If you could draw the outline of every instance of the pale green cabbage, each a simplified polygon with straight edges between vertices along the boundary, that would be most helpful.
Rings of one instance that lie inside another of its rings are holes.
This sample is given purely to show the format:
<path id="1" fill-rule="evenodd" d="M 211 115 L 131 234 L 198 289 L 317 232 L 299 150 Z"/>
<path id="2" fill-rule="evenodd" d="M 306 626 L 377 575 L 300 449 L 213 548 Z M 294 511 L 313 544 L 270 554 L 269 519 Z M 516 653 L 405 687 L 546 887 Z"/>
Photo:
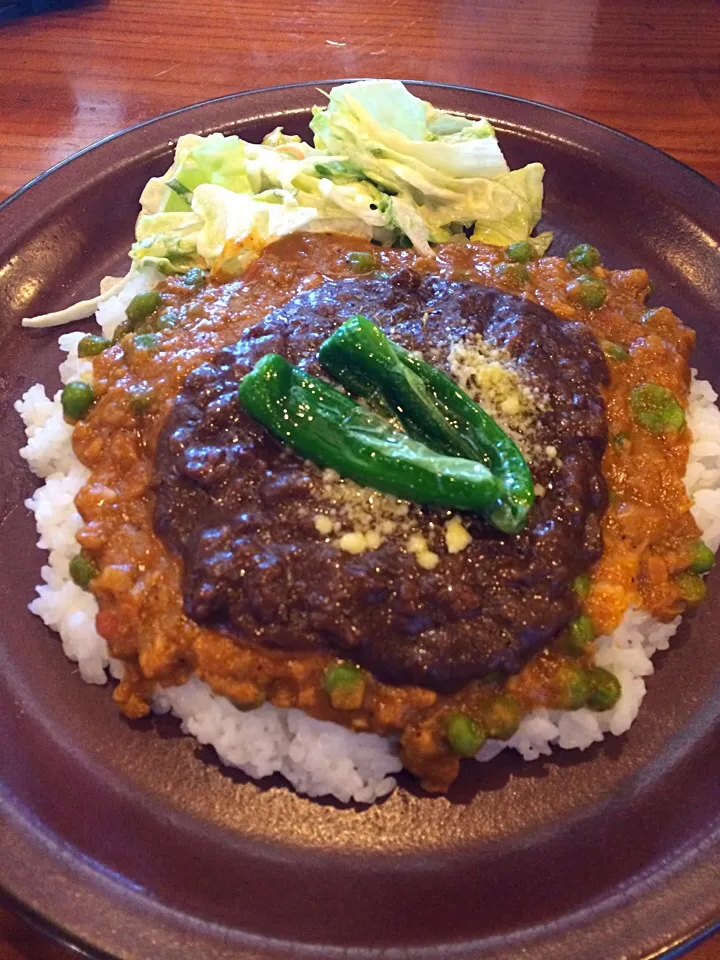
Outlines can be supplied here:
<path id="1" fill-rule="evenodd" d="M 368 80 L 334 87 L 325 106 L 313 108 L 313 146 L 276 128 L 258 145 L 218 133 L 203 137 L 192 134 L 179 137 L 172 166 L 163 176 L 151 179 L 143 190 L 134 243 L 130 251 L 134 271 L 151 264 L 165 274 L 182 273 L 198 265 L 224 278 L 239 276 L 266 245 L 293 231 L 334 232 L 367 238 L 382 244 L 412 245 L 418 253 L 431 257 L 433 243 L 470 238 L 498 246 L 529 239 L 540 254 L 546 250 L 552 235 L 530 236 L 542 213 L 544 167 L 537 162 L 510 172 L 490 123 L 441 111 L 415 96 L 396 80 Z M 31 325 L 40 326 L 65 322 L 66 310 L 32 320 Z M 86 301 L 83 312 L 96 301 Z"/>
<path id="2" fill-rule="evenodd" d="M 432 256 L 431 244 L 465 236 L 500 246 L 528 238 L 541 215 L 543 167 L 536 163 L 510 172 L 490 123 L 443 112 L 411 94 L 398 80 L 369 80 L 335 87 L 326 106 L 313 109 L 314 146 L 275 130 L 260 144 L 248 143 L 235 136 L 180 137 L 173 165 L 163 177 L 151 180 L 143 192 L 132 259 L 154 263 L 165 272 L 182 272 L 197 263 L 233 275 L 242 271 L 263 246 L 292 231 L 343 232 L 387 243 L 408 241 L 421 255 Z M 540 253 L 548 246 L 549 234 L 533 240 Z M 222 259 L 231 246 L 234 251 L 226 264 Z"/>

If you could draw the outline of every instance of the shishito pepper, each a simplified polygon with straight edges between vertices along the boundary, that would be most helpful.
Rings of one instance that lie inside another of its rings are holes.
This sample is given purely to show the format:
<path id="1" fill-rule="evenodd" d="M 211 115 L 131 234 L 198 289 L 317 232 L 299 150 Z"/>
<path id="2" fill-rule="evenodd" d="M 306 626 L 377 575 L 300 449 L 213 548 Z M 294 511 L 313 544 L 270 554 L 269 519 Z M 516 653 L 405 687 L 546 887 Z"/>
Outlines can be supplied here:
<path id="1" fill-rule="evenodd" d="M 269 353 L 239 382 L 238 399 L 248 413 L 299 454 L 326 468 L 331 468 L 363 485 L 418 503 L 481 513 L 498 526 L 505 518 L 502 485 L 483 464 L 462 458 L 444 456 L 413 439 L 376 414 L 366 409 L 328 384 L 293 367 L 281 356 Z"/>
<path id="2" fill-rule="evenodd" d="M 505 528 L 517 532 L 525 526 L 527 515 L 534 502 L 534 485 L 530 468 L 517 445 L 485 410 L 471 399 L 450 377 L 413 354 L 397 346 L 396 350 L 405 365 L 419 374 L 432 389 L 438 401 L 458 425 L 458 430 L 473 441 L 486 457 L 486 462 L 503 487 L 512 519 Z"/>
<path id="3" fill-rule="evenodd" d="M 321 346 L 318 355 L 321 364 L 351 393 L 377 404 L 379 394 L 411 436 L 450 456 L 458 456 L 482 462 L 486 459 L 482 448 L 459 432 L 457 418 L 446 416 L 445 412 L 434 399 L 426 383 L 419 375 L 404 364 L 394 349 L 394 345 L 376 325 L 362 315 L 356 315 L 340 327 Z"/>
<path id="4" fill-rule="evenodd" d="M 533 480 L 528 466 L 519 448 L 497 423 L 446 374 L 389 340 L 377 326 L 361 315 L 356 315 L 342 325 L 320 348 L 319 358 L 324 367 L 354 395 L 376 402 L 378 390 L 410 435 L 443 453 L 479 461 L 488 466 L 506 491 L 507 513 L 501 529 L 513 532 L 522 529 L 534 500 Z"/>
<path id="5" fill-rule="evenodd" d="M 393 420 L 396 415 L 388 404 L 378 385 L 374 383 L 363 373 L 350 365 L 346 365 L 342 358 L 338 356 L 333 369 L 326 365 L 326 367 L 348 392 L 357 397 L 362 397 L 370 408 L 388 420 Z M 321 353 L 328 341 L 321 348 Z"/>

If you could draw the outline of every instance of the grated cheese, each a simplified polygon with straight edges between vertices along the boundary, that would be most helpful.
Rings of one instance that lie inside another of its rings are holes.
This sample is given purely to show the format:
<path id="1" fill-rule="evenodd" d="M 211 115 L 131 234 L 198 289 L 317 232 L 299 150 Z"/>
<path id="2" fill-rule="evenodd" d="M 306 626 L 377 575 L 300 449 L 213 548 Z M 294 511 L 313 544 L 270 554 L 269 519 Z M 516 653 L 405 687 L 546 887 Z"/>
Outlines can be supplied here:
<path id="1" fill-rule="evenodd" d="M 327 515 L 319 514 L 314 517 L 314 523 L 315 527 L 320 534 L 324 536 L 330 535 L 333 531 L 333 522 Z"/>
<path id="2" fill-rule="evenodd" d="M 406 544 L 406 548 L 408 552 L 417 554 L 427 550 L 428 546 L 426 538 L 421 533 L 415 533 L 409 537 Z"/>
<path id="3" fill-rule="evenodd" d="M 323 512 L 316 515 L 314 519 L 315 528 L 322 536 L 334 536 L 335 545 L 346 552 L 358 554 L 370 550 L 377 550 L 389 536 L 404 532 L 411 533 L 416 527 L 418 518 L 411 513 L 411 506 L 408 502 L 360 485 L 349 479 L 343 479 L 333 470 L 325 470 L 322 475 L 321 508 Z"/>
<path id="4" fill-rule="evenodd" d="M 531 440 L 535 421 L 539 413 L 547 407 L 547 397 L 535 388 L 524 382 L 516 364 L 506 351 L 486 343 L 481 336 L 475 335 L 458 341 L 452 345 L 449 356 L 450 370 L 459 385 L 495 419 L 499 422 L 518 444 L 526 456 L 533 450 Z"/>
<path id="5" fill-rule="evenodd" d="M 352 554 L 360 554 L 364 552 L 368 549 L 367 539 L 364 533 L 356 531 L 343 534 L 338 540 L 337 544 L 340 549 Z"/>
<path id="6" fill-rule="evenodd" d="M 445 540 L 448 553 L 453 554 L 461 552 L 472 542 L 472 538 L 469 532 L 464 526 L 459 516 L 455 515 L 445 524 Z"/>
<path id="7" fill-rule="evenodd" d="M 313 519 L 314 527 L 321 536 L 329 538 L 338 549 L 355 555 L 380 548 L 389 536 L 404 538 L 407 552 L 414 555 L 419 566 L 428 570 L 435 569 L 441 558 L 438 549 L 444 546 L 448 554 L 456 554 L 467 548 L 473 539 L 459 516 L 448 513 L 444 526 L 428 524 L 426 536 L 418 527 L 423 521 L 422 513 L 410 503 L 342 478 L 333 470 L 324 470 L 317 511 Z M 522 379 L 521 372 L 507 351 L 491 346 L 477 335 L 458 341 L 452 345 L 449 356 L 450 371 L 460 386 L 506 429 L 521 448 L 526 457 L 557 459 L 557 448 L 532 443 L 534 424 L 539 413 L 547 407 L 547 397 Z M 547 491 L 539 483 L 534 490 L 540 497 Z"/>
<path id="8" fill-rule="evenodd" d="M 416 553 L 416 562 L 423 568 L 429 570 L 434 569 L 440 561 L 439 555 L 429 550 L 424 550 Z"/>

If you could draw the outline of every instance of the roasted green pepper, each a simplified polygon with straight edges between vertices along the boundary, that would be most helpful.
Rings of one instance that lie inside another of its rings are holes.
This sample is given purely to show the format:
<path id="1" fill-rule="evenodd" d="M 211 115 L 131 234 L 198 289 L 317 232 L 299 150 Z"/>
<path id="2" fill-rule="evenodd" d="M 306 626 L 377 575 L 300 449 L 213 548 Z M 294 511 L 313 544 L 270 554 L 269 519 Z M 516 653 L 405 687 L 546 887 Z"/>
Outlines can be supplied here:
<path id="1" fill-rule="evenodd" d="M 326 468 L 331 468 L 363 485 L 418 503 L 482 513 L 501 530 L 507 517 L 501 484 L 483 464 L 462 458 L 444 456 L 407 436 L 378 415 L 366 409 L 325 382 L 304 373 L 276 354 L 268 354 L 239 382 L 238 399 L 248 413 L 299 454 Z"/>
<path id="2" fill-rule="evenodd" d="M 427 384 L 421 377 L 403 362 L 394 345 L 376 325 L 362 315 L 356 315 L 344 324 L 321 345 L 318 355 L 323 366 L 351 393 L 373 402 L 379 393 L 411 436 L 448 455 L 487 462 L 481 447 L 459 433 L 458 423 L 449 419 L 431 394 Z"/>
<path id="3" fill-rule="evenodd" d="M 410 435 L 444 453 L 476 460 L 488 466 L 504 488 L 508 506 L 502 529 L 515 533 L 524 526 L 528 512 L 534 501 L 533 480 L 528 466 L 518 447 L 499 425 L 446 374 L 389 340 L 379 328 L 365 317 L 358 315 L 345 322 L 321 347 L 318 355 L 321 362 L 351 393 L 373 401 L 379 388 L 387 402 Z"/>

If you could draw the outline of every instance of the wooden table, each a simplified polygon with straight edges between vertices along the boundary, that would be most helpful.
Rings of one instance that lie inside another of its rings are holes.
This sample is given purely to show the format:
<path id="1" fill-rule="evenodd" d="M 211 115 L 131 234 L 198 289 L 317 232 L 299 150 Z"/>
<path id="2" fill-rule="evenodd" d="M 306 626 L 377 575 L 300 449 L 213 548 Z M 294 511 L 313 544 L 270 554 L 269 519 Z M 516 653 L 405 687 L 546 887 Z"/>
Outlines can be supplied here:
<path id="1" fill-rule="evenodd" d="M 716 0 L 452 0 L 304 0 L 212 0 L 204 4 L 180 4 L 173 0 L 91 0 L 76 8 L 21 20 L 0 28 L 0 199 L 76 150 L 119 129 L 180 106 L 243 89 L 304 80 L 369 76 L 404 77 L 471 85 L 538 100 L 588 116 L 654 144 L 720 184 L 720 11 Z M 70 954 L 47 943 L 9 913 L 0 909 L 0 960 L 57 960 Z M 692 960 L 720 959 L 720 940 L 713 939 L 691 952 Z"/>

